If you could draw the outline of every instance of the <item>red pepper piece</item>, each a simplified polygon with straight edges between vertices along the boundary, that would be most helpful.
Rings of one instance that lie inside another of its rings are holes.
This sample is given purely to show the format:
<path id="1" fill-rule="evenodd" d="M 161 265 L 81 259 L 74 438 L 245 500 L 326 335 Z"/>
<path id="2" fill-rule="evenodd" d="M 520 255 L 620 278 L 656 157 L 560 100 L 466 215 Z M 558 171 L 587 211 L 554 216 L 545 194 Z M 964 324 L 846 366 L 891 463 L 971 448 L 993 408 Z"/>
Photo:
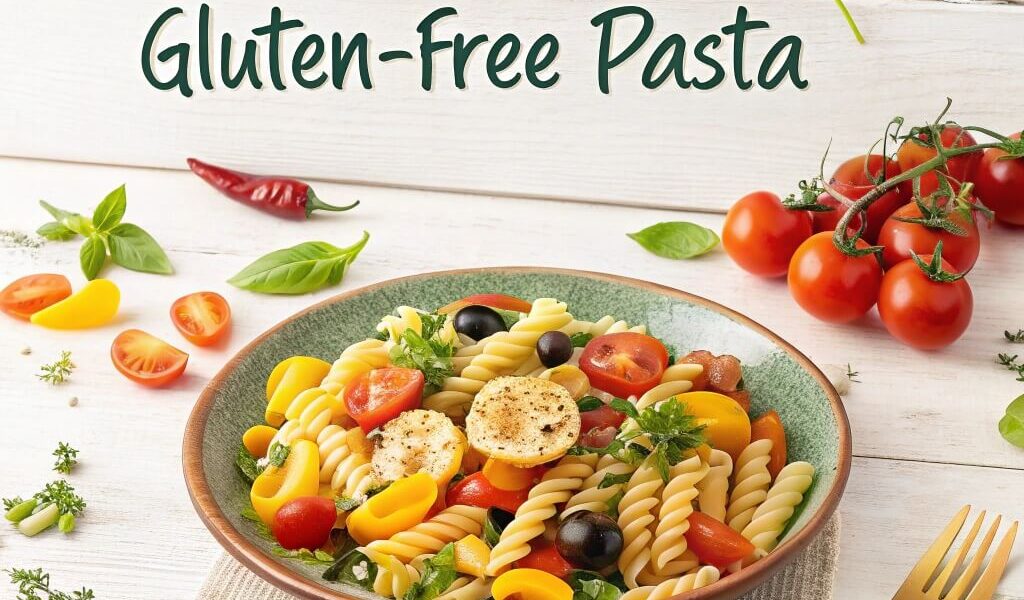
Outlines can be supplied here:
<path id="1" fill-rule="evenodd" d="M 306 219 L 314 210 L 336 211 L 346 211 L 358 205 L 359 201 L 347 206 L 334 206 L 321 201 L 307 183 L 291 178 L 272 176 L 262 176 L 231 170 L 188 157 L 187 162 L 193 172 L 223 194 L 232 199 L 277 216 L 292 219 Z"/>

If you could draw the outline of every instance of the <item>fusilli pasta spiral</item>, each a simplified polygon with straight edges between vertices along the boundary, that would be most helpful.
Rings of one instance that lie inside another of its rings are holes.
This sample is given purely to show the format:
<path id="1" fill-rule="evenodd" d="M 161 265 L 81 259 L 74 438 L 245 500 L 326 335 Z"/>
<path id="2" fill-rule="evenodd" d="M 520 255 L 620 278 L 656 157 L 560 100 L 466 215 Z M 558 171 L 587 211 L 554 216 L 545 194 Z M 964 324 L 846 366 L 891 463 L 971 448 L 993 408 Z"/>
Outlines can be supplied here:
<path id="1" fill-rule="evenodd" d="M 666 600 L 676 595 L 709 586 L 719 581 L 721 574 L 715 567 L 709 566 L 699 567 L 696 572 L 688 574 L 678 578 L 668 580 L 656 586 L 639 587 L 625 593 L 619 600 Z"/>
<path id="2" fill-rule="evenodd" d="M 699 493 L 697 500 L 700 512 L 725 523 L 729 496 L 729 482 L 733 469 L 733 462 L 731 457 L 727 452 L 712 448 L 709 458 L 709 472 L 697 485 Z"/>
<path id="3" fill-rule="evenodd" d="M 348 429 L 335 425 L 330 425 L 321 431 L 316 440 L 320 453 L 321 470 L 319 479 L 323 483 L 329 483 L 331 488 L 336 494 L 354 498 L 362 495 L 375 484 L 369 455 L 365 451 L 365 437 L 360 427 Z"/>
<path id="4" fill-rule="evenodd" d="M 656 519 L 655 510 L 659 503 L 658 493 L 664 484 L 656 468 L 648 460 L 635 471 L 626 485 L 623 496 L 619 503 L 619 514 L 618 523 L 623 535 L 623 548 L 618 561 L 618 566 L 626 584 L 632 588 L 637 586 L 637 577 L 650 561 L 651 557 L 650 543 L 653 535 L 649 528 Z"/>
<path id="5" fill-rule="evenodd" d="M 736 462 L 734 476 L 734 484 L 726 516 L 727 525 L 740 533 L 750 522 L 757 507 L 765 500 L 771 481 L 771 476 L 767 467 L 769 462 L 772 443 L 769 439 L 753 441 L 739 456 Z"/>
<path id="6" fill-rule="evenodd" d="M 328 374 L 321 383 L 320 387 L 325 391 L 339 398 L 345 386 L 361 374 L 373 369 L 386 367 L 389 363 L 388 351 L 383 340 L 368 339 L 351 345 L 344 350 L 341 355 L 333 364 Z"/>
<path id="7" fill-rule="evenodd" d="M 813 481 L 814 467 L 807 462 L 795 462 L 787 465 L 780 471 L 765 500 L 755 511 L 750 522 L 741 532 L 760 552 L 767 553 L 774 549 L 782 532 L 785 528 L 795 509 L 803 500 L 803 496 Z"/>
<path id="8" fill-rule="evenodd" d="M 660 575 L 680 575 L 693 566 L 685 561 L 674 562 L 687 551 L 687 542 L 684 535 L 689 529 L 689 517 L 693 512 L 693 502 L 698 496 L 697 484 L 705 477 L 709 469 L 697 454 L 669 468 L 670 480 L 662 490 L 657 522 L 651 547 L 651 551 L 654 573 Z"/>
<path id="9" fill-rule="evenodd" d="M 563 520 L 572 514 L 580 511 L 607 512 L 609 508 L 608 503 L 622 488 L 626 484 L 615 484 L 602 488 L 598 487 L 607 475 L 622 475 L 631 474 L 636 468 L 610 455 L 602 455 L 596 465 L 596 471 L 584 481 L 581 489 L 570 498 L 560 516 Z"/>
<path id="10" fill-rule="evenodd" d="M 369 543 L 366 547 L 378 552 L 393 556 L 404 562 L 409 562 L 423 554 L 433 554 L 439 551 L 447 544 L 458 540 L 468 535 L 480 535 L 486 515 L 486 509 L 463 505 L 455 505 L 445 509 L 433 517 L 405 531 L 400 532 L 385 540 L 379 540 Z"/>

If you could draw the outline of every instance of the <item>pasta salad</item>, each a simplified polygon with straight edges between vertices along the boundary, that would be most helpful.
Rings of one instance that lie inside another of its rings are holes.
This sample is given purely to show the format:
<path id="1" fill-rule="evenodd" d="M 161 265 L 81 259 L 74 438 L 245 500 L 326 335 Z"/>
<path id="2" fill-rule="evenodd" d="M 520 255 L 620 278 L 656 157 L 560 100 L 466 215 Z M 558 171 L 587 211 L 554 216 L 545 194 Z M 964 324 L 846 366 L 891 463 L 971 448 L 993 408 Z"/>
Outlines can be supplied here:
<path id="1" fill-rule="evenodd" d="M 334 363 L 299 355 L 280 362 L 268 376 L 265 421 L 246 430 L 237 464 L 251 484 L 249 517 L 275 542 L 275 553 L 325 566 L 324 579 L 356 585 L 385 597 L 408 600 L 484 600 L 663 599 L 711 584 L 758 561 L 776 547 L 815 476 L 812 464 L 788 461 L 783 423 L 773 410 L 751 420 L 739 359 L 698 350 L 683 356 L 639 326 L 607 316 L 592 322 L 574 318 L 565 302 L 543 297 L 530 302 L 507 296 L 482 293 L 430 312 L 404 306 L 383 317 L 372 336 L 345 348 Z"/>

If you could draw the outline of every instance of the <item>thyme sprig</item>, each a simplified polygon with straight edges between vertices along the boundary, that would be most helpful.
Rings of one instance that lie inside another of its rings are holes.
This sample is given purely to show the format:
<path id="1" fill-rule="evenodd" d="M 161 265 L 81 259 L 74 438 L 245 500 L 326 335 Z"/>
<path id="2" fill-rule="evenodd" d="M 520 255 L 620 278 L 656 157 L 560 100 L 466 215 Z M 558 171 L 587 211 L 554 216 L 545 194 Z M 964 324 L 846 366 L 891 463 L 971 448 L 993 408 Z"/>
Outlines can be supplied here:
<path id="1" fill-rule="evenodd" d="M 37 378 L 53 385 L 58 385 L 64 383 L 71 374 L 76 365 L 71 361 L 71 351 L 62 351 L 59 357 L 56 361 L 41 366 Z"/>
<path id="2" fill-rule="evenodd" d="M 18 595 L 15 600 L 94 600 L 95 596 L 93 591 L 84 587 L 80 590 L 67 593 L 51 588 L 50 575 L 40 568 L 34 569 L 23 569 L 15 568 L 4 572 L 9 574 L 11 583 L 17 586 Z"/>
<path id="3" fill-rule="evenodd" d="M 74 466 L 78 463 L 77 458 L 79 451 L 65 442 L 59 442 L 57 449 L 54 450 L 53 455 L 56 459 L 53 470 L 62 474 L 69 474 Z"/>
<path id="4" fill-rule="evenodd" d="M 1018 375 L 1017 380 L 1024 382 L 1024 363 L 1018 361 L 1019 355 L 1011 355 L 1003 353 L 997 354 L 997 363 L 1005 367 L 1009 370 L 1014 372 Z"/>
<path id="5" fill-rule="evenodd" d="M 1011 343 L 1024 343 L 1024 329 L 1018 329 L 1017 333 L 1012 333 L 1008 330 L 1004 331 L 1004 336 L 1007 341 Z"/>

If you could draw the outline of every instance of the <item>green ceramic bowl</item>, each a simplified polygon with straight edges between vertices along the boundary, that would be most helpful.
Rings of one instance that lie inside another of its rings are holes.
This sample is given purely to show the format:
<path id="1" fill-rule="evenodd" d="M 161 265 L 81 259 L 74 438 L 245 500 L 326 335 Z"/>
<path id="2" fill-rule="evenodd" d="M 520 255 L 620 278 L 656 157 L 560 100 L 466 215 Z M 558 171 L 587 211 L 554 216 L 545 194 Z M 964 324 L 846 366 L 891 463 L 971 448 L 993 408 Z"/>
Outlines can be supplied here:
<path id="1" fill-rule="evenodd" d="M 184 438 L 183 459 L 186 481 L 198 514 L 217 539 L 237 560 L 274 585 L 301 598 L 351 599 L 375 597 L 359 589 L 328 583 L 319 577 L 322 570 L 272 556 L 269 545 L 239 513 L 248 505 L 248 488 L 233 463 L 244 431 L 262 420 L 265 404 L 265 380 L 276 363 L 290 355 L 303 354 L 333 361 L 344 347 L 371 334 L 380 317 L 402 304 L 430 310 L 472 293 L 497 292 L 528 298 L 554 297 L 567 302 L 574 317 L 593 320 L 609 314 L 633 323 L 646 323 L 650 331 L 685 352 L 694 348 L 732 354 L 742 359 L 745 381 L 753 396 L 753 415 L 772 408 L 779 412 L 787 428 L 790 460 L 806 460 L 816 466 L 817 478 L 780 546 L 764 560 L 707 588 L 683 595 L 689 600 L 731 600 L 763 582 L 809 543 L 835 511 L 848 478 L 852 454 L 848 420 L 837 393 L 824 376 L 804 355 L 764 327 L 729 309 L 688 293 L 646 282 L 596 273 L 536 268 L 495 268 L 432 273 L 389 281 L 336 296 L 287 319 L 253 341 L 235 356 L 203 391 L 188 422 Z"/>

